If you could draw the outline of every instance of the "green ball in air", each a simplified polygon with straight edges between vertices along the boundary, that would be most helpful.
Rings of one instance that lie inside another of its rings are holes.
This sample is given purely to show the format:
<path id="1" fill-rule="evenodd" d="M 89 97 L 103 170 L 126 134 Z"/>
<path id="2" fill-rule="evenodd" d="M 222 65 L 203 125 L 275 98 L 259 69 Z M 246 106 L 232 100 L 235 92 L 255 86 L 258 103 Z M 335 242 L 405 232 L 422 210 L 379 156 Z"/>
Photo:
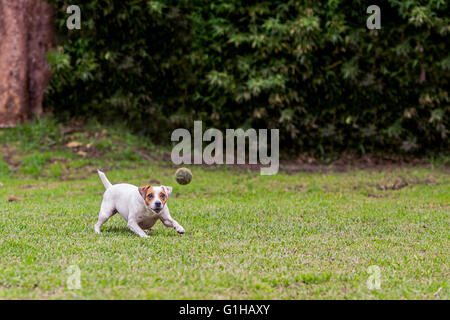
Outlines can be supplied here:
<path id="1" fill-rule="evenodd" d="M 192 179 L 192 173 L 189 169 L 185 168 L 180 168 L 176 171 L 175 176 L 175 178 L 177 182 L 181 185 L 186 185 L 190 183 Z"/>

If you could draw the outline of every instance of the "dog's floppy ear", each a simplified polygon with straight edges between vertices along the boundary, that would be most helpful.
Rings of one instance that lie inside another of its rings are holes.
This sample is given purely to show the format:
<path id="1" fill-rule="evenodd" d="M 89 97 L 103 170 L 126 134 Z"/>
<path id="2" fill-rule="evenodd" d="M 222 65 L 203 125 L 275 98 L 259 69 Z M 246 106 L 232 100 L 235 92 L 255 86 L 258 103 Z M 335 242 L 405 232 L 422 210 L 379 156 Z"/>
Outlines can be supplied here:
<path id="1" fill-rule="evenodd" d="M 146 195 L 148 190 L 150 187 L 151 186 L 143 186 L 138 188 L 139 192 L 145 201 L 146 198 Z"/>
<path id="2" fill-rule="evenodd" d="M 172 192 L 173 188 L 169 186 L 162 186 L 167 193 L 168 196 L 170 196 Z"/>

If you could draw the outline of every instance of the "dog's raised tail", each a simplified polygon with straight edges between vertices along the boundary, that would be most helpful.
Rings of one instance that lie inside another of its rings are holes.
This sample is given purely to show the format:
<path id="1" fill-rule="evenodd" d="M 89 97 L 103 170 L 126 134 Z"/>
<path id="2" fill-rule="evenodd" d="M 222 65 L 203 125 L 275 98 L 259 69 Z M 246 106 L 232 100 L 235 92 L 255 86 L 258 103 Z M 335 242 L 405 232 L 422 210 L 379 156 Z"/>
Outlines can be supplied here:
<path id="1" fill-rule="evenodd" d="M 98 174 L 105 188 L 106 189 L 110 188 L 112 185 L 104 173 L 98 169 L 97 170 Z"/>

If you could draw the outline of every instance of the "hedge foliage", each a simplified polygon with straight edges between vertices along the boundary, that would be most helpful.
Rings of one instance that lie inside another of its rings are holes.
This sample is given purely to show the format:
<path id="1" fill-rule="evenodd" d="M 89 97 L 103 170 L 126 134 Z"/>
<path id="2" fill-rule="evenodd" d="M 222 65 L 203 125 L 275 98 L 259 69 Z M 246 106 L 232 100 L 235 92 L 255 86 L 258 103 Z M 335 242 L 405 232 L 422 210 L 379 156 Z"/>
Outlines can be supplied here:
<path id="1" fill-rule="evenodd" d="M 205 120 L 205 126 L 221 128 L 280 128 L 280 147 L 293 152 L 313 151 L 320 155 L 352 150 L 363 153 L 380 151 L 416 153 L 449 149 L 449 75 L 450 63 L 449 46 L 450 20 L 447 0 L 365 1 L 277 1 L 196 0 L 188 1 L 93 0 L 79 3 L 82 13 L 81 30 L 67 30 L 65 8 L 72 3 L 66 0 L 54 0 L 59 38 L 57 49 L 47 55 L 53 70 L 52 80 L 46 96 L 46 107 L 64 118 L 75 116 L 96 117 L 105 121 L 124 121 L 137 131 L 151 135 L 158 142 L 169 143 L 172 130 L 178 127 L 192 128 L 194 120 Z M 381 9 L 381 30 L 368 30 L 366 7 L 377 3 Z"/>

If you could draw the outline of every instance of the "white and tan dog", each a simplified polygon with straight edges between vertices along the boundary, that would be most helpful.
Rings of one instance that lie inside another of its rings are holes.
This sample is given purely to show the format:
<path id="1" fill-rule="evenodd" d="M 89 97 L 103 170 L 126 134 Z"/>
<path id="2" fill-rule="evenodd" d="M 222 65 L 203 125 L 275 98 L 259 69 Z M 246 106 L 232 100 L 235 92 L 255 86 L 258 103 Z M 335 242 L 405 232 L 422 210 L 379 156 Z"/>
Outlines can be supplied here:
<path id="1" fill-rule="evenodd" d="M 147 186 L 139 187 L 129 184 L 118 184 L 112 185 L 107 178 L 104 173 L 98 170 L 98 173 L 106 189 L 101 206 L 98 221 L 95 225 L 95 232 L 99 234 L 101 226 L 112 216 L 118 212 L 128 223 L 128 227 L 134 232 L 141 237 L 149 237 L 143 230 L 150 229 L 160 219 L 166 227 L 174 228 L 177 232 L 181 234 L 185 233 L 184 228 L 170 216 L 167 201 L 172 191 L 172 187 L 164 186 Z"/>

